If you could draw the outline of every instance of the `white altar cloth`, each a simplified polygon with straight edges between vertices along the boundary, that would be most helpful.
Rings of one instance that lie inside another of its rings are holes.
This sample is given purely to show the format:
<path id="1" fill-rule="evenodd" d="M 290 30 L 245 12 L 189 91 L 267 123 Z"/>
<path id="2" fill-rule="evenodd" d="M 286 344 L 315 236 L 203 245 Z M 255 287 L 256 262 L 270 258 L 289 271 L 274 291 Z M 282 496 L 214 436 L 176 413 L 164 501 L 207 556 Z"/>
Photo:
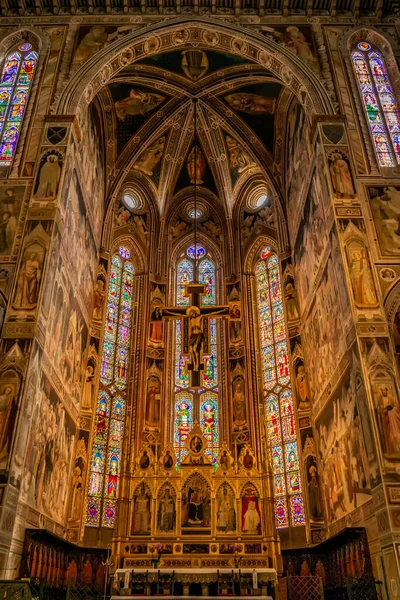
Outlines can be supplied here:
<path id="1" fill-rule="evenodd" d="M 125 568 L 117 569 L 114 575 L 114 581 L 116 582 L 130 576 L 133 570 L 135 574 L 143 574 L 147 573 L 149 580 L 155 580 L 159 572 L 162 574 L 174 574 L 184 580 L 189 576 L 194 582 L 197 574 L 199 581 L 216 581 L 217 577 L 217 571 L 220 575 L 231 574 L 237 574 L 248 575 L 256 573 L 257 578 L 261 580 L 277 581 L 277 574 L 275 569 L 271 568 L 195 568 L 183 568 L 185 569 L 161 568 L 157 569 L 151 568 L 147 569 L 142 567 L 140 568 Z"/>

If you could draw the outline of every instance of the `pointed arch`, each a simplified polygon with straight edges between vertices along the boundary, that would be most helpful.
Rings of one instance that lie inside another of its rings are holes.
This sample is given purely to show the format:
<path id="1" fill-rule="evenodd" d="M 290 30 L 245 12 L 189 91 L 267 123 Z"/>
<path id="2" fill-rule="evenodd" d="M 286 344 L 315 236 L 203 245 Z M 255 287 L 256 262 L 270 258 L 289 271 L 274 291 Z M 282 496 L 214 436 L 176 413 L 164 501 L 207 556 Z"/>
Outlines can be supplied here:
<path id="1" fill-rule="evenodd" d="M 400 163 L 400 116 L 397 102 L 391 84 L 386 64 L 383 55 L 376 46 L 364 40 L 358 42 L 351 55 L 355 74 L 361 98 L 379 166 L 384 167 L 393 167 Z"/>
<path id="2" fill-rule="evenodd" d="M 288 340 L 284 312 L 278 256 L 272 246 L 264 246 L 259 253 L 255 268 L 256 289 L 263 397 L 263 415 L 267 436 L 274 483 L 276 525 L 279 528 L 306 524 L 303 502 L 302 486 L 297 438 L 297 430 L 291 386 L 290 369 L 288 353 Z"/>
<path id="3" fill-rule="evenodd" d="M 37 49 L 31 42 L 21 40 L 9 48 L 1 66 L 0 83 L 0 166 L 10 166 L 15 156 L 18 143 L 21 135 L 23 123 L 32 89 L 32 85 L 36 74 L 39 56 Z"/>
<path id="4" fill-rule="evenodd" d="M 175 350 L 174 383 L 175 394 L 174 409 L 174 442 L 176 458 L 178 464 L 183 460 L 187 453 L 184 444 L 195 420 L 198 420 L 208 443 L 208 448 L 206 453 L 215 465 L 219 449 L 219 419 L 218 334 L 217 319 L 210 318 L 208 353 L 204 356 L 205 367 L 202 377 L 202 383 L 206 391 L 199 392 L 190 389 L 190 380 L 186 369 L 186 365 L 188 361 L 187 352 L 184 347 L 184 320 L 175 321 Z M 195 260 L 198 259 L 198 279 L 206 288 L 201 300 L 203 305 L 217 305 L 216 262 L 208 254 L 205 246 L 197 245 L 196 250 L 197 254 L 195 257 L 195 247 L 187 244 L 185 254 L 179 258 L 176 268 L 176 296 L 175 300 L 178 306 L 189 306 L 189 298 L 186 294 L 186 286 L 194 281 L 195 273 Z"/>
<path id="5" fill-rule="evenodd" d="M 117 251 L 112 255 L 110 269 L 106 313 L 104 326 L 102 354 L 100 365 L 100 381 L 93 435 L 91 463 L 88 486 L 86 510 L 86 526 L 114 527 L 119 481 L 122 448 L 126 411 L 126 394 L 130 356 L 131 336 L 133 325 L 133 296 L 135 271 L 129 248 L 121 244 Z"/>

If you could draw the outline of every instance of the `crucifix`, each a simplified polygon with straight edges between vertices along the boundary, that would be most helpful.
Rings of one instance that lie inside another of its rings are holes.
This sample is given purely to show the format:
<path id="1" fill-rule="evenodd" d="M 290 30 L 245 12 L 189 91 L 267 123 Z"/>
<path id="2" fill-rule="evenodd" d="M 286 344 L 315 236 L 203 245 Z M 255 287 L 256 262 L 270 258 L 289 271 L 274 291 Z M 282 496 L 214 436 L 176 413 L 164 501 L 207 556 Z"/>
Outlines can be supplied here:
<path id="1" fill-rule="evenodd" d="M 186 295 L 190 298 L 189 306 L 185 306 L 165 307 L 162 312 L 163 318 L 183 319 L 183 353 L 190 356 L 190 362 L 186 365 L 190 375 L 190 387 L 194 389 L 203 387 L 201 383 L 201 375 L 204 370 L 204 361 L 203 356 L 208 354 L 209 350 L 209 318 L 216 318 L 229 317 L 229 305 L 206 306 L 202 306 L 201 298 L 205 293 L 205 285 L 198 283 L 191 283 L 186 286 Z"/>
<path id="2" fill-rule="evenodd" d="M 204 370 L 204 356 L 209 355 L 209 341 L 210 337 L 209 324 L 209 318 L 219 318 L 231 315 L 229 306 L 202 306 L 202 297 L 205 293 L 205 286 L 198 281 L 197 225 L 198 218 L 197 205 L 197 185 L 202 183 L 201 176 L 197 169 L 197 151 L 200 146 L 197 139 L 197 98 L 193 98 L 193 119 L 194 143 L 193 148 L 195 169 L 193 174 L 194 222 L 194 281 L 186 286 L 186 295 L 189 299 L 189 305 L 169 307 L 165 307 L 162 311 L 162 318 L 183 319 L 183 354 L 190 357 L 190 361 L 186 367 L 189 372 L 191 388 L 203 388 L 201 375 Z"/>

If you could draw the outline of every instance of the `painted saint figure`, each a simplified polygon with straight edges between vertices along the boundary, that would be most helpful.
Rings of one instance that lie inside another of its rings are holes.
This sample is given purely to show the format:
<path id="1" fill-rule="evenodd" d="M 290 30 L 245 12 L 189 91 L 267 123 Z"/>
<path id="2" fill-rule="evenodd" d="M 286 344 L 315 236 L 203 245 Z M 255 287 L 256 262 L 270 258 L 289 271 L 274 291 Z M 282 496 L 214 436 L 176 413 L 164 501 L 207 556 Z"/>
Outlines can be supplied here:
<path id="1" fill-rule="evenodd" d="M 161 304 L 154 304 L 151 308 L 150 336 L 150 341 L 158 344 L 158 343 L 162 342 L 163 334 L 162 311 L 163 308 Z"/>
<path id="2" fill-rule="evenodd" d="M 276 99 L 263 96 L 251 93 L 235 93 L 225 96 L 224 98 L 233 109 L 250 114 L 274 114 L 276 103 Z"/>
<path id="3" fill-rule="evenodd" d="M 258 498 L 255 496 L 254 491 L 249 489 L 246 493 L 242 500 L 242 532 L 248 534 L 257 535 L 261 533 L 261 520 L 259 507 L 258 502 Z"/>
<path id="4" fill-rule="evenodd" d="M 298 397 L 299 402 L 298 407 L 301 410 L 306 409 L 310 407 L 310 396 L 308 386 L 308 382 L 306 373 L 305 368 L 303 364 L 299 364 L 297 368 L 296 381 L 296 386 Z"/>
<path id="5" fill-rule="evenodd" d="M 160 381 L 155 377 L 150 377 L 147 384 L 146 414 L 146 424 L 152 427 L 158 427 L 160 423 Z"/>
<path id="6" fill-rule="evenodd" d="M 348 196 L 352 197 L 355 193 L 349 168 L 348 163 L 340 153 L 336 152 L 331 156 L 330 174 L 331 172 L 332 183 L 335 193 L 342 197 L 344 196 Z"/>
<path id="7" fill-rule="evenodd" d="M 12 432 L 11 424 L 12 426 L 16 416 L 16 401 L 14 391 L 14 386 L 10 384 L 7 384 L 1 387 L 3 387 L 2 393 L 0 395 L 0 460 L 8 455 L 9 447 L 11 442 Z"/>
<path id="8" fill-rule="evenodd" d="M 147 92 L 143 90 L 132 88 L 128 97 L 115 103 L 116 115 L 123 122 L 128 114 L 134 116 L 139 115 L 145 115 L 150 112 L 158 106 L 165 100 L 164 96 L 155 93 Z"/>
<path id="9" fill-rule="evenodd" d="M 14 303 L 14 308 L 34 308 L 37 303 L 39 292 L 39 286 L 41 278 L 41 263 L 36 252 L 30 252 L 21 267 L 18 278 L 17 287 Z"/>
<path id="10" fill-rule="evenodd" d="M 189 154 L 187 161 L 187 168 L 190 179 L 191 184 L 197 183 L 199 186 L 203 183 L 202 179 L 205 173 L 206 168 L 206 164 L 205 159 L 201 150 L 198 146 L 194 146 Z"/>
<path id="11" fill-rule="evenodd" d="M 59 155 L 53 153 L 48 155 L 45 161 L 39 170 L 37 188 L 35 194 L 35 198 L 48 200 L 57 198 L 58 186 L 61 174 L 61 167 Z"/>
<path id="12" fill-rule="evenodd" d="M 381 384 L 378 388 L 376 394 L 376 399 L 378 407 L 377 410 L 381 423 L 382 439 L 386 452 L 390 456 L 400 456 L 400 410 L 398 400 L 387 385 Z"/>
<path id="13" fill-rule="evenodd" d="M 243 428 L 247 424 L 246 413 L 245 383 L 243 377 L 239 375 L 235 377 L 232 384 L 233 392 L 232 400 L 233 408 L 234 425 L 235 429 Z"/>
<path id="14" fill-rule="evenodd" d="M 234 505 L 234 498 L 232 493 L 228 494 L 228 490 L 227 486 L 224 486 L 223 493 L 218 505 L 217 520 L 217 527 L 218 531 L 225 533 L 234 533 L 236 530 L 236 515 Z"/>
<path id="15" fill-rule="evenodd" d="M 158 521 L 158 529 L 163 532 L 169 532 L 174 530 L 175 526 L 175 503 L 173 498 L 170 494 L 169 488 L 165 488 L 164 493 L 162 497 L 159 502 Z"/>
<path id="16" fill-rule="evenodd" d="M 143 485 L 138 496 L 136 497 L 134 505 L 133 526 L 133 533 L 137 533 L 146 534 L 150 531 L 151 517 L 150 506 L 150 499 L 146 492 L 144 485 Z"/>
<path id="17" fill-rule="evenodd" d="M 153 172 L 160 162 L 162 158 L 167 137 L 163 136 L 155 142 L 147 149 L 142 153 L 136 162 L 132 167 L 142 172 L 151 177 L 153 176 Z"/>
<path id="18" fill-rule="evenodd" d="M 369 308 L 376 307 L 378 304 L 371 268 L 370 262 L 365 249 L 360 247 L 356 249 L 349 249 L 349 264 L 350 276 L 354 297 L 355 304 L 359 308 Z"/>
<path id="19" fill-rule="evenodd" d="M 96 288 L 94 292 L 94 300 L 93 315 L 93 319 L 98 321 L 102 319 L 104 299 L 105 299 L 105 288 L 103 279 L 99 278 L 96 283 Z"/>

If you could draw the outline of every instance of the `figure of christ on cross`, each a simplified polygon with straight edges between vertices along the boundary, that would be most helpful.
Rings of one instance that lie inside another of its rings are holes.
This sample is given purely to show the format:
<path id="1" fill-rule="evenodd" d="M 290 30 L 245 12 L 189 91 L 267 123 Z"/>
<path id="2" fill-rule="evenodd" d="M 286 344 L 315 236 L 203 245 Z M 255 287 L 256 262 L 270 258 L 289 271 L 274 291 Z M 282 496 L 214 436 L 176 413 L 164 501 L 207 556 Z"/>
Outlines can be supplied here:
<path id="1" fill-rule="evenodd" d="M 190 363 L 188 363 L 187 368 L 190 374 L 190 388 L 201 388 L 201 373 L 204 369 L 203 355 L 205 343 L 209 340 L 209 318 L 216 318 L 229 317 L 229 306 L 201 306 L 201 296 L 205 294 L 205 285 L 195 283 L 186 285 L 186 294 L 190 299 L 189 306 L 185 306 L 165 307 L 162 312 L 163 319 L 166 318 L 181 319 L 184 321 L 183 334 L 183 347 L 188 353 L 190 357 Z"/>

